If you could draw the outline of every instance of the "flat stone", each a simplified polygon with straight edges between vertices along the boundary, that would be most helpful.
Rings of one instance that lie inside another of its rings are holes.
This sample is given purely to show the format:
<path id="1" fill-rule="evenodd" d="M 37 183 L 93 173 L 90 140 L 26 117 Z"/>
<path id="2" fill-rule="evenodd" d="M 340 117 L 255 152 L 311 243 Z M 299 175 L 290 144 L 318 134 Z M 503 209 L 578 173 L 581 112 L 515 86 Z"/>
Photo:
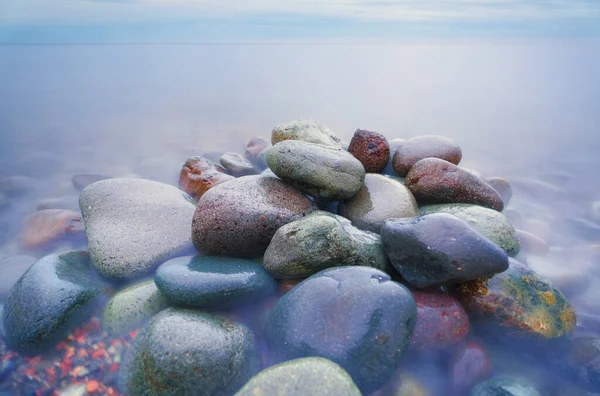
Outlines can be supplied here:
<path id="1" fill-rule="evenodd" d="M 423 159 L 432 157 L 441 159 L 449 162 L 457 166 L 462 158 L 462 149 L 452 139 L 442 136 L 431 135 L 429 136 L 423 136 L 415 137 L 405 140 L 398 145 L 393 156 L 393 167 L 395 172 L 401 177 L 405 177 L 413 166 L 419 161 Z"/>
<path id="2" fill-rule="evenodd" d="M 30 215 L 25 219 L 25 223 L 19 239 L 22 247 L 26 249 L 37 249 L 46 248 L 50 245 L 58 242 L 63 239 L 85 235 L 85 229 L 83 220 L 81 214 L 75 211 L 55 209 L 48 209 L 35 212 Z"/>
<path id="3" fill-rule="evenodd" d="M 388 142 L 384 136 L 376 132 L 358 129 L 350 142 L 348 149 L 349 152 L 362 163 L 366 171 L 370 173 L 379 173 L 383 171 L 387 164 L 390 156 L 390 150 Z"/>
<path id="4" fill-rule="evenodd" d="M 326 145 L 338 148 L 342 148 L 342 142 L 329 128 L 312 120 L 300 120 L 276 126 L 272 131 L 271 142 L 273 145 L 286 140 L 297 140 L 325 145 Z"/>
<path id="5" fill-rule="evenodd" d="M 242 396 L 273 395 L 298 396 L 314 395 L 327 396 L 361 396 L 361 393 L 352 380 L 348 373 L 337 364 L 329 360 L 316 357 L 308 357 L 285 362 L 268 368 L 262 371 L 254 377 L 241 389 L 234 396 Z"/>
<path id="6" fill-rule="evenodd" d="M 334 147 L 294 140 L 289 140 L 277 144 L 270 148 L 267 154 L 267 162 L 270 168 L 278 177 L 302 191 L 319 199 L 330 200 L 348 199 L 357 194 L 364 184 L 365 170 L 362 164 L 348 152 Z"/>
<path id="7" fill-rule="evenodd" d="M 214 187 L 203 195 L 197 204 L 192 226 L 194 243 L 198 251 L 215 255 L 223 255 L 241 257 L 255 257 L 263 255 L 273 236 L 280 227 L 303 217 L 317 209 L 316 204 L 299 191 L 275 178 L 263 176 L 245 176 Z"/>
<path id="8" fill-rule="evenodd" d="M 234 177 L 226 173 L 226 169 L 219 165 L 215 165 L 212 161 L 202 157 L 192 157 L 187 159 L 180 172 L 179 184 L 179 188 L 192 196 L 193 198 L 198 199 L 207 191 L 214 186 L 234 179 Z"/>
<path id="9" fill-rule="evenodd" d="M 504 271 L 508 268 L 508 257 L 504 251 L 494 243 L 470 227 L 467 223 L 452 215 L 444 213 L 435 213 L 412 219 L 393 219 L 386 221 L 381 232 L 381 238 L 391 263 L 407 283 L 417 288 L 425 288 L 464 282 Z"/>
<path id="10" fill-rule="evenodd" d="M 351 225 L 350 221 L 342 217 L 322 211 L 317 211 L 304 218 L 285 225 L 276 231 L 264 255 L 264 265 L 266 269 L 278 278 L 303 278 L 328 268 L 339 266 L 348 266 L 357 265 L 368 266 L 382 270 L 386 268 L 388 261 L 379 235 L 366 231 L 362 231 Z"/>
<path id="11" fill-rule="evenodd" d="M 203 256 L 190 256 L 176 258 L 166 262 L 157 269 L 154 278 L 157 286 L 172 305 L 194 308 L 226 308 L 247 302 L 251 302 L 275 293 L 277 286 L 276 282 L 266 270 L 260 264 L 247 260 L 235 258 Z"/>
<path id="12" fill-rule="evenodd" d="M 124 289 L 119 292 L 112 297 L 107 304 L 104 310 L 102 325 L 104 329 L 111 335 L 117 336 L 126 334 L 141 327 L 155 315 L 169 306 L 168 301 L 156 286 L 153 279 L 135 284 Z"/>
<path id="13" fill-rule="evenodd" d="M 413 297 L 404 286 L 391 280 L 387 274 L 374 268 L 357 266 L 327 269 L 312 276 L 295 287 L 281 298 L 269 313 L 265 325 L 265 333 L 273 352 L 283 360 L 314 356 L 326 358 L 337 363 L 348 372 L 363 393 L 368 394 L 388 382 L 400 365 L 403 354 L 407 350 L 416 320 L 416 307 Z"/>
<path id="14" fill-rule="evenodd" d="M 403 185 L 395 179 L 376 174 L 367 173 L 365 179 L 364 185 L 355 196 L 347 200 L 339 202 L 339 213 L 350 220 L 354 226 L 364 230 L 379 233 L 382 226 L 386 220 L 393 218 L 409 218 L 418 216 L 419 213 L 417 203 L 411 192 Z"/>
<path id="15" fill-rule="evenodd" d="M 94 270 L 87 252 L 69 252 L 46 256 L 37 261 L 31 267 L 12 288 L 9 296 L 5 301 L 3 321 L 7 344 L 15 351 L 26 355 L 41 353 L 51 348 L 90 315 L 91 311 L 101 298 L 105 288 L 109 287 Z"/>
<path id="16" fill-rule="evenodd" d="M 143 328 L 129 348 L 119 372 L 119 387 L 122 392 L 133 395 L 232 395 L 261 369 L 256 337 L 247 327 L 220 316 L 184 309 L 168 308 L 157 315 Z"/>
<path id="17" fill-rule="evenodd" d="M 71 179 L 74 187 L 79 191 L 82 191 L 85 187 L 98 181 L 105 180 L 111 178 L 110 176 L 99 174 L 76 174 Z"/>
<path id="18" fill-rule="evenodd" d="M 101 181 L 88 186 L 80 195 L 80 204 L 86 228 L 90 254 L 94 265 L 101 274 L 109 279 L 122 280 L 138 279 L 152 272 L 161 264 L 171 258 L 193 251 L 191 236 L 191 222 L 195 208 L 193 203 L 176 187 L 144 179 L 134 179 L 120 178 Z"/>
<path id="19" fill-rule="evenodd" d="M 503 204 L 500 194 L 491 186 L 478 177 L 446 161 L 435 158 L 426 158 L 415 164 L 407 175 L 405 183 L 420 204 L 453 203 L 469 203 L 483 206 L 502 212 Z"/>
<path id="20" fill-rule="evenodd" d="M 220 163 L 227 171 L 227 172 L 236 177 L 251 175 L 259 173 L 254 167 L 251 162 L 241 155 L 240 153 L 229 152 L 222 155 L 220 159 Z"/>

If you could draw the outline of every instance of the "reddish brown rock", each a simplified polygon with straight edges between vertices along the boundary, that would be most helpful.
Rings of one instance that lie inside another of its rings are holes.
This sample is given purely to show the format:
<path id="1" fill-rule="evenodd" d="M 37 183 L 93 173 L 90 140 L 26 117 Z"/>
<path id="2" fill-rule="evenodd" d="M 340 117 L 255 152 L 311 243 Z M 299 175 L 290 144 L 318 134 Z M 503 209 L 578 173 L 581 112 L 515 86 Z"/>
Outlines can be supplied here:
<path id="1" fill-rule="evenodd" d="M 450 203 L 469 203 L 484 206 L 501 212 L 504 206 L 501 196 L 493 187 L 478 177 L 445 160 L 434 158 L 426 158 L 416 163 L 407 175 L 405 185 L 413 194 L 419 204 Z"/>
<path id="2" fill-rule="evenodd" d="M 45 247 L 66 237 L 85 233 L 85 229 L 82 217 L 80 213 L 75 211 L 50 209 L 38 211 L 27 217 L 23 231 L 20 238 L 21 245 L 27 249 L 37 249 Z"/>
<path id="3" fill-rule="evenodd" d="M 181 170 L 179 181 L 179 188 L 189 194 L 197 200 L 207 191 L 214 186 L 227 181 L 234 179 L 234 177 L 225 173 L 225 169 L 219 165 L 215 164 L 209 160 L 203 157 L 191 157 L 186 161 Z"/>
<path id="4" fill-rule="evenodd" d="M 467 343 L 464 347 L 459 350 L 453 357 L 450 362 L 450 372 L 451 384 L 455 394 L 459 395 L 466 394 L 470 388 L 479 382 L 487 378 L 490 374 L 490 362 L 487 354 L 483 347 L 475 343 Z"/>
<path id="5" fill-rule="evenodd" d="M 366 172 L 371 173 L 381 173 L 386 166 L 390 155 L 390 149 L 389 144 L 385 137 L 379 133 L 366 130 L 357 129 L 349 145 L 348 150 L 351 154 L 361 162 L 365 168 Z"/>
<path id="6" fill-rule="evenodd" d="M 469 330 L 469 319 L 467 314 L 459 302 L 454 298 L 446 294 L 437 292 L 428 292 L 411 290 L 417 306 L 417 318 L 416 325 L 411 340 L 411 349 L 441 349 L 456 344 L 465 338 Z"/>
<path id="7" fill-rule="evenodd" d="M 421 136 L 408 139 L 401 143 L 396 150 L 392 159 L 394 171 L 402 177 L 405 177 L 413 166 L 419 161 L 423 159 L 432 157 L 441 159 L 449 162 L 457 166 L 462 158 L 462 150 L 453 140 L 442 136 Z"/>

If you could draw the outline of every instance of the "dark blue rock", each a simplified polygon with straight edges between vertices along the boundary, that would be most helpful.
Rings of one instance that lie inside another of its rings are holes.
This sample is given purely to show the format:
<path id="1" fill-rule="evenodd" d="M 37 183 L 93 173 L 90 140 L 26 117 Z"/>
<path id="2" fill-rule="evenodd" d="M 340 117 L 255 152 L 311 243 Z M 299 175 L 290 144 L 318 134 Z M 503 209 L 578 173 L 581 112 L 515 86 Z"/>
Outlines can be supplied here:
<path id="1" fill-rule="evenodd" d="M 11 349 L 23 354 L 36 354 L 52 347 L 89 316 L 97 300 L 101 298 L 105 289 L 109 287 L 94 270 L 87 252 L 69 252 L 46 256 L 34 263 L 14 286 L 5 302 L 3 315 L 4 329 L 7 343 Z"/>
<path id="2" fill-rule="evenodd" d="M 402 285 L 391 280 L 386 273 L 370 267 L 352 266 L 324 270 L 312 276 L 298 285 L 282 297 L 268 315 L 265 326 L 266 336 L 276 356 L 284 360 L 313 356 L 324 357 L 337 363 L 347 371 L 361 390 L 366 393 L 376 390 L 388 381 L 399 366 L 403 355 L 407 349 L 416 321 L 416 305 L 411 293 Z"/>
<path id="3" fill-rule="evenodd" d="M 224 257 L 206 256 L 188 256 L 170 260 L 160 266 L 156 272 L 154 277 L 156 285 L 163 294 L 172 304 L 185 307 L 208 308 L 222 308 L 249 301 L 274 293 L 277 288 L 277 283 L 261 265 L 248 260 Z"/>
<path id="4" fill-rule="evenodd" d="M 435 213 L 412 219 L 393 219 L 386 221 L 381 231 L 382 240 L 387 254 L 393 266 L 410 285 L 419 288 L 424 288 L 459 283 L 503 272 L 508 268 L 508 257 L 505 251 L 481 234 L 471 228 L 467 223 L 452 215 L 443 213 Z"/>

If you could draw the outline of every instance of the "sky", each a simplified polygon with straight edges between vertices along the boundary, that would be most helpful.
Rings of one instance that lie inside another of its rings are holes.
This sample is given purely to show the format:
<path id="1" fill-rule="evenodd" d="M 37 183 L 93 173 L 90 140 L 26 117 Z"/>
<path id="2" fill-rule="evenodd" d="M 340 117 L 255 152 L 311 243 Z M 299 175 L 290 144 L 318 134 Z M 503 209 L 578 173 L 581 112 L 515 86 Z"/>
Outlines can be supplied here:
<path id="1" fill-rule="evenodd" d="M 0 0 L 0 43 L 10 44 L 29 43 L 132 43 L 295 41 L 301 42 L 358 40 L 385 41 L 408 38 L 498 37 L 600 37 L 600 0 L 330 0 L 326 1 L 314 0 Z"/>

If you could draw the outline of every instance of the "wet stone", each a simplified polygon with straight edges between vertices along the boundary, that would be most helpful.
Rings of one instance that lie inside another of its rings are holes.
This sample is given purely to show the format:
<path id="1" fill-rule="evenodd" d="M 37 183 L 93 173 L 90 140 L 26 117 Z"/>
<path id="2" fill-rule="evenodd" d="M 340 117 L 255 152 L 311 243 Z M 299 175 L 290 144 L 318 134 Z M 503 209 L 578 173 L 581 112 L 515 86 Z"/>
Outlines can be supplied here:
<path id="1" fill-rule="evenodd" d="M 316 210 L 316 204 L 299 191 L 275 178 L 263 176 L 245 176 L 217 186 L 208 191 L 198 202 L 193 219 L 192 229 L 194 245 L 201 252 L 217 255 L 226 255 L 238 257 L 253 257 L 262 256 L 276 231 L 285 224 L 299 219 Z"/>
<path id="2" fill-rule="evenodd" d="M 172 259 L 161 265 L 157 270 L 154 277 L 156 285 L 171 304 L 178 306 L 194 308 L 227 308 L 235 305 L 253 301 L 274 294 L 277 288 L 276 282 L 266 270 L 258 263 L 242 259 L 224 257 L 202 256 L 190 256 Z"/>
<path id="3" fill-rule="evenodd" d="M 270 148 L 267 154 L 267 162 L 271 170 L 280 178 L 301 191 L 318 199 L 333 200 L 349 199 L 358 193 L 364 184 L 365 170 L 362 164 L 347 151 L 334 147 L 294 140 L 289 140 L 277 144 Z"/>
<path id="4" fill-rule="evenodd" d="M 216 165 L 208 159 L 201 157 L 192 157 L 187 159 L 181 170 L 179 180 L 179 188 L 192 196 L 193 198 L 198 199 L 211 188 L 216 185 L 232 180 L 234 177 L 226 173 L 225 169 L 219 165 Z"/>
<path id="5" fill-rule="evenodd" d="M 490 208 L 501 212 L 503 208 L 502 198 L 496 190 L 481 179 L 451 163 L 437 158 L 426 158 L 415 164 L 407 175 L 405 183 L 420 204 L 451 203 L 470 203 Z"/>
<path id="6" fill-rule="evenodd" d="M 484 348 L 480 345 L 475 343 L 469 342 L 455 353 L 450 360 L 450 382 L 455 395 L 460 395 L 465 394 L 472 386 L 485 379 L 491 374 L 491 365 L 487 354 Z"/>
<path id="7" fill-rule="evenodd" d="M 326 359 L 315 357 L 309 357 L 285 362 L 269 368 L 262 371 L 254 377 L 240 390 L 234 396 L 278 395 L 293 396 L 320 395 L 325 396 L 360 396 L 361 393 L 348 374 L 338 364 Z"/>
<path id="8" fill-rule="evenodd" d="M 350 221 L 342 217 L 322 211 L 312 213 L 306 217 L 283 226 L 274 235 L 264 255 L 264 265 L 266 269 L 278 278 L 304 278 L 325 269 L 338 266 L 362 265 L 384 270 L 388 262 L 380 237 L 376 234 L 366 231 L 362 231 L 351 225 Z"/>
<path id="9" fill-rule="evenodd" d="M 119 387 L 125 394 L 180 395 L 230 395 L 234 393 L 260 370 L 259 355 L 255 336 L 247 327 L 220 316 L 185 309 L 168 308 L 157 315 L 142 329 L 129 349 L 119 371 Z"/>
<path id="10" fill-rule="evenodd" d="M 76 174 L 71 179 L 74 187 L 79 191 L 82 191 L 85 187 L 98 181 L 105 180 L 111 178 L 110 176 L 99 174 Z"/>
<path id="11" fill-rule="evenodd" d="M 462 150 L 453 140 L 443 136 L 433 136 L 423 136 L 411 138 L 403 141 L 396 149 L 393 155 L 393 166 L 395 173 L 404 178 L 413 166 L 419 161 L 423 159 L 432 157 L 441 159 L 449 162 L 457 166 L 462 158 Z"/>
<path id="12" fill-rule="evenodd" d="M 504 271 L 508 268 L 508 257 L 504 251 L 491 241 L 470 227 L 467 223 L 452 215 L 444 213 L 434 213 L 411 219 L 390 219 L 382 226 L 381 237 L 387 254 L 393 266 L 409 284 L 417 288 L 425 288 L 464 282 Z"/>
<path id="13" fill-rule="evenodd" d="M 220 164 L 226 169 L 228 173 L 236 177 L 251 175 L 258 173 L 250 161 L 238 153 L 229 152 L 222 155 L 220 159 Z"/>
<path id="14" fill-rule="evenodd" d="M 24 249 L 37 249 L 48 248 L 48 246 L 66 238 L 75 238 L 79 237 L 84 238 L 85 234 L 84 222 L 80 213 L 75 211 L 52 209 L 36 211 L 27 217 L 20 238 L 20 242 Z"/>
<path id="15" fill-rule="evenodd" d="M 298 140 L 306 142 L 315 143 L 330 146 L 337 148 L 342 148 L 342 144 L 339 138 L 327 127 L 312 120 L 300 120 L 276 126 L 272 131 L 271 142 L 273 145 L 286 140 Z"/>
<path id="16" fill-rule="evenodd" d="M 265 158 L 260 159 L 260 154 L 271 145 L 266 139 L 259 137 L 255 137 L 248 142 L 245 149 L 245 155 L 246 159 L 252 163 L 255 167 L 261 171 L 267 167 Z"/>
<path id="17" fill-rule="evenodd" d="M 499 379 L 491 379 L 478 384 L 470 393 L 471 396 L 543 396 L 534 386 L 534 385 L 523 379 L 505 378 Z"/>
<path id="18" fill-rule="evenodd" d="M 381 173 L 387 164 L 390 156 L 390 150 L 388 142 L 384 136 L 376 132 L 358 129 L 355 133 L 349 145 L 348 150 L 351 154 L 361 162 L 368 173 Z"/>
<path id="19" fill-rule="evenodd" d="M 495 189 L 500 195 L 505 206 L 509 204 L 511 197 L 512 199 L 513 192 L 512 188 L 509 182 L 505 178 L 499 177 L 490 177 L 484 179 L 487 183 Z"/>
<path id="20" fill-rule="evenodd" d="M 405 287 L 391 280 L 387 273 L 368 267 L 341 267 L 322 271 L 312 276 L 295 287 L 281 298 L 269 313 L 265 326 L 266 335 L 273 352 L 281 359 L 288 360 L 302 357 L 317 356 L 329 359 L 337 363 L 349 373 L 362 392 L 368 394 L 385 384 L 399 367 L 403 354 L 407 350 L 416 320 L 416 307 L 413 297 Z"/>

